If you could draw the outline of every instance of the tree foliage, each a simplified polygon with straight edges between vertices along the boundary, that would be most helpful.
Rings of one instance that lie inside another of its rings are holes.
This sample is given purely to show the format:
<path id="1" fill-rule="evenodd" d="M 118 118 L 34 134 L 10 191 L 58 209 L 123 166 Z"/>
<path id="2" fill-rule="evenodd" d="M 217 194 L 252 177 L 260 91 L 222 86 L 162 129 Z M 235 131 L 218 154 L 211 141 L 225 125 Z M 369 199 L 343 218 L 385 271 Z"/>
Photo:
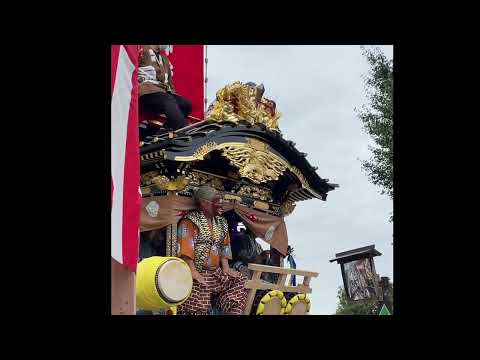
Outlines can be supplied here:
<path id="1" fill-rule="evenodd" d="M 368 99 L 368 105 L 363 105 L 360 110 L 356 109 L 358 117 L 362 121 L 363 127 L 370 136 L 376 145 L 368 147 L 372 152 L 372 157 L 368 160 L 362 160 L 362 168 L 367 174 L 371 182 L 381 188 L 381 194 L 386 194 L 393 199 L 393 60 L 387 59 L 384 53 L 377 47 L 365 48 L 367 47 L 361 47 L 363 55 L 365 56 L 370 66 L 369 74 L 364 77 L 366 94 Z"/>
<path id="2" fill-rule="evenodd" d="M 336 315 L 378 315 L 380 309 L 378 302 L 374 300 L 360 303 L 348 303 L 346 294 L 343 288 L 339 287 L 337 294 L 338 302 L 337 306 Z"/>

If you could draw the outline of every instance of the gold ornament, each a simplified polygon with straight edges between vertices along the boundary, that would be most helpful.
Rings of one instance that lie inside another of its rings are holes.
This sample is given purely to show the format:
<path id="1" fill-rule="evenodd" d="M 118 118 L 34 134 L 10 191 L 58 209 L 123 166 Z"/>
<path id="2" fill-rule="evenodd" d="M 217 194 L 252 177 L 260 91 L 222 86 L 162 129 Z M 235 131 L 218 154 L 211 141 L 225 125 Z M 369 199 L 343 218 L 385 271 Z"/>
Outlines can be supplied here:
<path id="1" fill-rule="evenodd" d="M 206 155 L 210 152 L 216 149 L 217 145 L 215 142 L 210 142 L 203 145 L 196 150 L 193 155 L 196 159 L 201 160 L 203 160 L 205 155 Z"/>
<path id="2" fill-rule="evenodd" d="M 238 195 L 242 195 L 261 200 L 271 201 L 272 197 L 272 194 L 270 190 L 261 188 L 256 186 L 242 185 L 237 193 Z"/>
<path id="3" fill-rule="evenodd" d="M 239 175 L 246 178 L 257 184 L 265 182 L 278 180 L 279 176 L 281 176 L 288 166 L 271 153 L 264 150 L 257 150 L 251 146 L 243 144 L 240 146 L 234 146 L 236 145 L 226 146 L 223 150 L 222 155 L 229 159 L 231 164 L 239 168 Z"/>
<path id="4" fill-rule="evenodd" d="M 201 146 L 193 155 L 187 156 L 175 156 L 175 161 L 187 161 L 202 160 L 207 153 L 216 150 L 221 150 L 223 155 L 236 167 L 239 169 L 239 176 L 247 178 L 256 184 L 269 181 L 276 180 L 288 169 L 294 174 L 299 181 L 302 188 L 306 189 L 313 194 L 316 198 L 320 199 L 323 197 L 315 191 L 309 186 L 308 182 L 299 169 L 289 163 L 284 159 L 269 150 L 269 145 L 255 139 L 248 139 L 246 143 L 240 142 L 229 142 L 218 144 L 212 142 Z"/>
<path id="5" fill-rule="evenodd" d="M 163 190 L 175 191 L 184 190 L 188 183 L 189 183 L 189 179 L 185 176 L 180 176 L 172 180 L 163 175 L 156 177 L 152 179 L 152 182 L 158 187 Z"/>
<path id="6" fill-rule="evenodd" d="M 216 190 L 223 191 L 224 187 L 223 183 L 221 179 L 212 175 L 209 175 L 201 173 L 193 170 L 189 176 L 190 178 L 189 185 L 192 186 L 198 187 L 202 185 L 209 185 L 216 189 Z"/>
<path id="7" fill-rule="evenodd" d="M 152 183 L 152 179 L 156 177 L 158 175 L 158 171 L 151 171 L 141 175 L 141 183 L 144 185 L 151 185 Z"/>
<path id="8" fill-rule="evenodd" d="M 293 211 L 295 209 L 296 205 L 294 202 L 290 201 L 287 201 L 281 205 L 281 208 L 280 208 L 283 215 L 286 216 L 290 215 Z"/>
<path id="9" fill-rule="evenodd" d="M 212 109 L 207 114 L 206 119 L 213 121 L 231 121 L 236 123 L 241 120 L 249 121 L 252 125 L 258 123 L 263 124 L 271 130 L 279 131 L 278 124 L 278 120 L 282 115 L 276 111 L 276 105 L 274 101 L 263 97 L 263 90 L 258 87 L 249 86 L 237 81 L 232 84 L 227 85 L 218 91 L 216 95 L 216 101 Z"/>
<path id="10" fill-rule="evenodd" d="M 269 205 L 268 203 L 256 200 L 255 200 L 253 204 L 254 207 L 261 210 L 269 210 Z"/>

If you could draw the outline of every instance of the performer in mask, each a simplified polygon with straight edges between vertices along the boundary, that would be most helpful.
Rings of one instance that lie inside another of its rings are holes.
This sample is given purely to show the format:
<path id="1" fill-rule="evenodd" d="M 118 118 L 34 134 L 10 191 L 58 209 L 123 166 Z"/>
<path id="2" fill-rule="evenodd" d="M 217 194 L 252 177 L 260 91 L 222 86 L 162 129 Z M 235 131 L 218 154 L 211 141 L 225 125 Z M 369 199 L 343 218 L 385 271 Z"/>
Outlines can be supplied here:
<path id="1" fill-rule="evenodd" d="M 191 296 L 186 302 L 178 307 L 178 314 L 207 314 L 211 307 L 213 296 L 217 299 L 222 314 L 238 315 L 242 314 L 246 303 L 248 291 L 244 286 L 247 279 L 245 275 L 240 274 L 229 267 L 228 260 L 232 258 L 227 220 L 222 216 L 222 197 L 214 188 L 207 186 L 201 186 L 195 194 L 195 199 L 198 205 L 199 209 L 189 213 L 179 222 L 177 238 L 180 245 L 180 256 L 189 264 L 194 281 Z"/>

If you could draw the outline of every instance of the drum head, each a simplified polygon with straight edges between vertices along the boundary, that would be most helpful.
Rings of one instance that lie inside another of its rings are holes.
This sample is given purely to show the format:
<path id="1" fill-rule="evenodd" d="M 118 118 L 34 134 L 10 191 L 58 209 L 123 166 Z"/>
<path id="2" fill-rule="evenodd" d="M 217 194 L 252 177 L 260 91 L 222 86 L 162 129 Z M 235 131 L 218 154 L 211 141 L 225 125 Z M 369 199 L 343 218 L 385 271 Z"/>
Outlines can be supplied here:
<path id="1" fill-rule="evenodd" d="M 308 304 L 304 301 L 299 301 L 299 302 L 292 306 L 292 309 L 290 315 L 306 315 L 308 310 L 307 305 Z"/>
<path id="2" fill-rule="evenodd" d="M 280 315 L 282 307 L 280 298 L 274 297 L 271 300 L 265 303 L 264 308 L 263 315 Z"/>
<path id="3" fill-rule="evenodd" d="M 193 281 L 190 269 L 187 264 L 179 260 L 171 259 L 160 266 L 157 277 L 157 284 L 162 296 L 166 301 L 173 303 L 177 303 L 186 299 L 190 293 L 193 285 Z"/>

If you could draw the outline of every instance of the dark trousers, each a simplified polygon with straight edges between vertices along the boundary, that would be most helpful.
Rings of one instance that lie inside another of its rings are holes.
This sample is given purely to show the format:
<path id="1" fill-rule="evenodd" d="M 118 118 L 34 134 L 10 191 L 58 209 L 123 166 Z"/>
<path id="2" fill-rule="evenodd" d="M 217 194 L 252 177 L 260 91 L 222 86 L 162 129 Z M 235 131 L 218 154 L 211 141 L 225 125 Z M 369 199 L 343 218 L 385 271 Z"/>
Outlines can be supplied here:
<path id="1" fill-rule="evenodd" d="M 142 95 L 139 99 L 139 103 L 141 110 L 150 113 L 157 115 L 161 114 L 165 114 L 167 120 L 165 124 L 164 123 L 165 128 L 176 130 L 181 128 L 187 125 L 186 117 L 192 112 L 192 103 L 187 99 L 178 95 L 167 93 L 154 93 L 152 94 L 148 94 Z"/>

